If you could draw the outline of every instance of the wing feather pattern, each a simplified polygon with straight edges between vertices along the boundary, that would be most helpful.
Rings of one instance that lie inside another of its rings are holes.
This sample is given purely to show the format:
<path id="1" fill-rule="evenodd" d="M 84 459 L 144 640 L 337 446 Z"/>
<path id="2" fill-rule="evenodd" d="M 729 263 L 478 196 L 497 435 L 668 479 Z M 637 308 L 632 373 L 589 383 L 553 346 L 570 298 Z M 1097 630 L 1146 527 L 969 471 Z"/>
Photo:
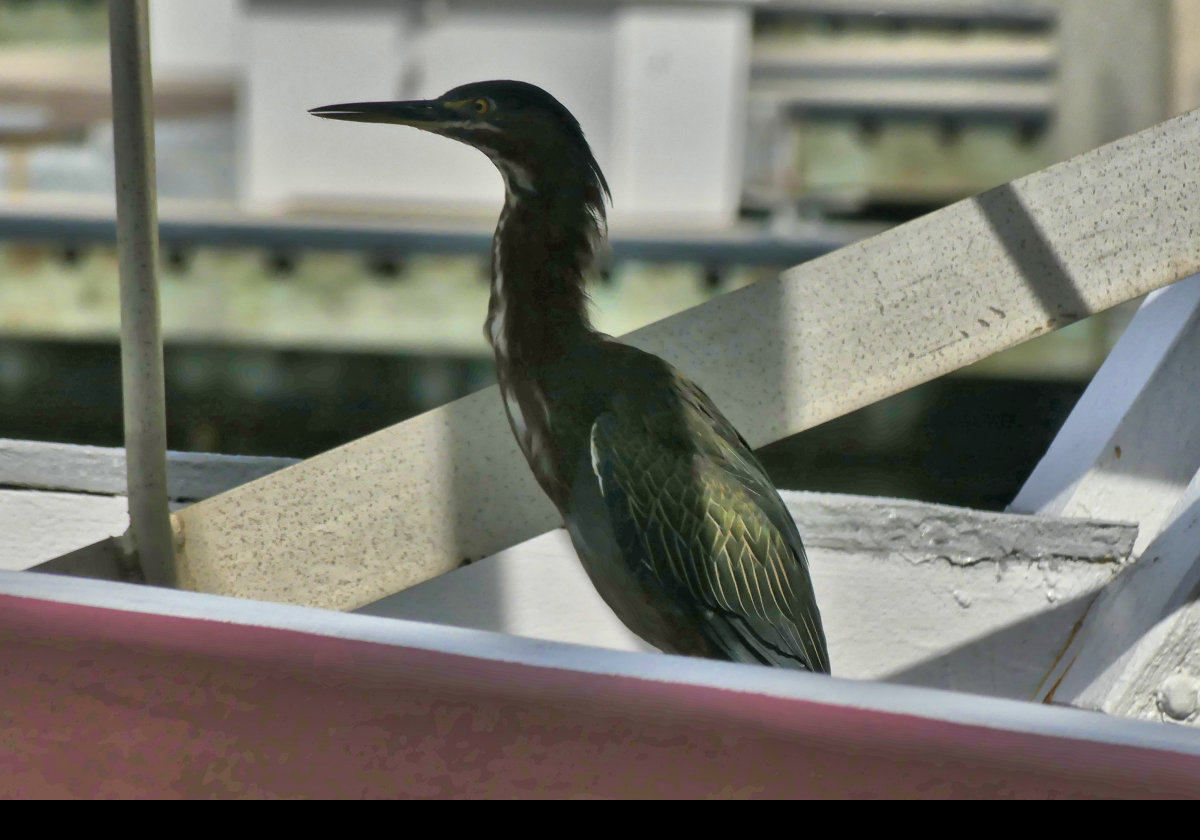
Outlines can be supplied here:
<path id="1" fill-rule="evenodd" d="M 625 562 L 651 572 L 671 599 L 696 605 L 709 644 L 728 658 L 829 673 L 829 657 L 802 542 L 789 512 L 748 446 L 702 391 L 678 374 L 674 374 L 673 394 L 648 411 L 644 402 L 635 409 L 617 400 L 592 424 L 590 461 L 612 522 L 619 523 L 618 542 Z"/>

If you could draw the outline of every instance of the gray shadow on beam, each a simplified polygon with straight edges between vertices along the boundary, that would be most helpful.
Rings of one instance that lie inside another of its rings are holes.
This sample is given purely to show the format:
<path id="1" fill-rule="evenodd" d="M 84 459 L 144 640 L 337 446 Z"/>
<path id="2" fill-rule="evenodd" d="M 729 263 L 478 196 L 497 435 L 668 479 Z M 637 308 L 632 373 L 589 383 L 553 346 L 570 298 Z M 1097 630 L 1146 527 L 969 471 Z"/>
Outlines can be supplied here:
<path id="1" fill-rule="evenodd" d="M 1038 299 L 1050 325 L 1056 328 L 1093 314 L 1052 246 L 1048 241 L 1033 216 L 1010 184 L 1005 184 L 978 195 L 973 199 L 1014 264 L 1020 272 L 1026 284 Z"/>
<path id="2" fill-rule="evenodd" d="M 1055 665 L 1059 652 L 1066 647 L 1076 625 L 1082 621 L 1099 593 L 1089 593 L 1058 604 L 1052 608 L 1002 628 L 940 655 L 879 678 L 883 682 L 929 687 L 1021 700 L 1033 699 L 1042 681 Z M 1053 646 L 1054 640 L 1060 640 L 1058 651 Z"/>
<path id="3" fill-rule="evenodd" d="M 144 576 L 136 558 L 129 557 L 121 546 L 121 537 L 111 536 L 97 542 L 77 549 L 28 568 L 31 572 L 127 582 L 144 583 Z"/>

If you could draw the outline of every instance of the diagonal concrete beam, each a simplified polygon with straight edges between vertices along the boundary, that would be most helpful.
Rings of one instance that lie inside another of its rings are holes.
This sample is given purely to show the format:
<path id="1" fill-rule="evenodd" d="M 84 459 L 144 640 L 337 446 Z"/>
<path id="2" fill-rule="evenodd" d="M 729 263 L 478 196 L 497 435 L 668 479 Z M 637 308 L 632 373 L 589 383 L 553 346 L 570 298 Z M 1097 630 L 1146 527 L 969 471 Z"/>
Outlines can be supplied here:
<path id="1" fill-rule="evenodd" d="M 1200 169 L 1200 112 L 1178 118 L 960 203 L 645 328 L 629 340 L 669 359 L 702 385 L 756 446 L 789 435 L 1200 271 Z M 495 391 L 488 389 L 187 509 L 176 516 L 182 581 L 198 590 L 341 609 L 354 608 L 521 541 L 556 525 L 553 511 L 534 484 L 509 435 Z"/>

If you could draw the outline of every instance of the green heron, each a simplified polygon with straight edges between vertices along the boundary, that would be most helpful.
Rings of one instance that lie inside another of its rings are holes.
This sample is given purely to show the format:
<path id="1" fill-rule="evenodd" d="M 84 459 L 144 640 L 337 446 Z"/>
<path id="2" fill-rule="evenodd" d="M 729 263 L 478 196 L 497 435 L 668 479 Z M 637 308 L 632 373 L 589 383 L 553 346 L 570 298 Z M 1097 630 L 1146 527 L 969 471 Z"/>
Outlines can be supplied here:
<path id="1" fill-rule="evenodd" d="M 600 595 L 634 633 L 666 652 L 829 672 L 827 647 L 802 542 L 791 515 L 743 438 L 698 386 L 663 360 L 595 331 L 589 322 L 585 279 L 606 236 L 607 183 L 575 117 L 549 93 L 529 83 L 504 80 L 466 84 L 428 101 L 350 103 L 312 109 L 314 116 L 411 126 L 466 143 L 489 156 L 502 175 L 507 196 L 493 238 L 491 298 L 484 331 L 495 352 L 499 385 L 510 425 L 536 479 L 558 509 L 584 567 Z"/>

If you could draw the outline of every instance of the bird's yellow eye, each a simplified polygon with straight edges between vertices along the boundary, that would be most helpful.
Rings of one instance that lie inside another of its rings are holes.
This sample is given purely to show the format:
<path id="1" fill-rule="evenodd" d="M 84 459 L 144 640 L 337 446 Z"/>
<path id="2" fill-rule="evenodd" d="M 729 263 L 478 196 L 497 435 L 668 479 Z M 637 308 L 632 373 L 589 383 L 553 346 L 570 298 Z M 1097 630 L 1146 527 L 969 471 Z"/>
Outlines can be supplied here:
<path id="1" fill-rule="evenodd" d="M 487 113 L 490 107 L 488 101 L 484 99 L 478 99 L 473 101 L 472 106 L 476 113 L 481 115 Z"/>

